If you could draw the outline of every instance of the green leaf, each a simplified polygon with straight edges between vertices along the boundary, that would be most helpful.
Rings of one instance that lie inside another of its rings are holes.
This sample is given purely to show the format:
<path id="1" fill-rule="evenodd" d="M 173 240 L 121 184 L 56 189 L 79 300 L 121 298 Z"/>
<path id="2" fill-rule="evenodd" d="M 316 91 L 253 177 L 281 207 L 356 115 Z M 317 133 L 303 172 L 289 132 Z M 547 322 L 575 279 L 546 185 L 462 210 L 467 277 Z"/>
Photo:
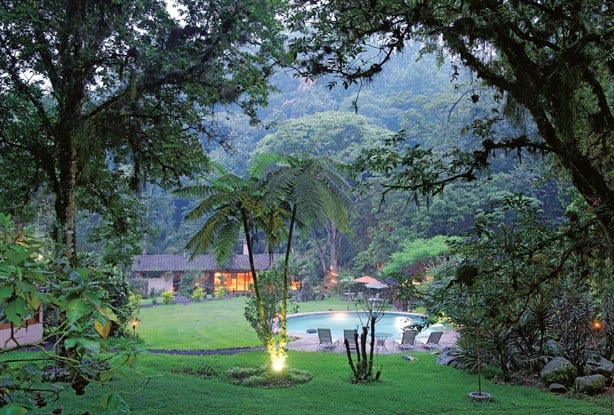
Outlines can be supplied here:
<path id="1" fill-rule="evenodd" d="M 16 403 L 12 403 L 5 406 L 2 408 L 0 408 L 0 415 L 23 415 L 27 414 L 28 410 L 28 408 Z"/>
<path id="2" fill-rule="evenodd" d="M 17 297 L 12 301 L 5 307 L 5 312 L 9 321 L 15 325 L 19 326 L 27 316 L 26 302 L 22 297 Z"/>
<path id="3" fill-rule="evenodd" d="M 38 288 L 32 284 L 22 280 L 16 280 L 15 283 L 16 288 L 24 293 L 36 291 L 38 291 Z"/>
<path id="4" fill-rule="evenodd" d="M 4 302 L 5 300 L 13 295 L 14 289 L 12 285 L 2 285 L 4 286 L 0 286 L 0 302 Z"/>
<path id="5" fill-rule="evenodd" d="M 6 263 L 0 263 L 0 277 L 4 277 L 7 278 L 11 277 L 14 272 L 15 267 Z"/>
<path id="6" fill-rule="evenodd" d="M 82 337 L 76 337 L 72 338 L 68 338 L 64 340 L 64 346 L 68 349 L 72 349 L 76 347 L 82 348 L 89 352 L 98 353 L 100 350 L 100 344 L 96 341 Z"/>
<path id="7" fill-rule="evenodd" d="M 71 349 L 77 346 L 78 342 L 78 338 L 68 338 L 64 340 L 64 347 L 67 349 Z"/>
<path id="8" fill-rule="evenodd" d="M 87 292 L 83 293 L 83 297 L 88 301 L 95 306 L 99 307 L 101 304 L 101 299 L 95 293 L 90 291 L 85 291 Z"/>
<path id="9" fill-rule="evenodd" d="M 118 323 L 119 323 L 119 319 L 112 309 L 111 308 L 107 306 L 102 306 L 104 307 L 97 308 L 97 310 L 102 316 L 108 320 Z"/>
<path id="10" fill-rule="evenodd" d="M 41 298 L 31 293 L 31 294 L 28 295 L 28 303 L 30 307 L 34 310 L 38 310 L 38 309 L 41 304 Z"/>
<path id="11" fill-rule="evenodd" d="M 85 348 L 88 352 L 95 353 L 99 353 L 100 351 L 100 344 L 98 341 L 84 338 L 80 338 L 79 342 L 81 346 Z"/>
<path id="12" fill-rule="evenodd" d="M 109 393 L 102 396 L 100 401 L 102 409 L 108 414 L 125 414 L 130 413 L 130 408 L 123 398 L 117 394 L 113 393 Z"/>
<path id="13" fill-rule="evenodd" d="M 73 323 L 86 316 L 91 312 L 91 306 L 82 299 L 77 297 L 77 299 L 71 300 L 68 304 L 66 308 L 66 316 L 69 322 Z"/>

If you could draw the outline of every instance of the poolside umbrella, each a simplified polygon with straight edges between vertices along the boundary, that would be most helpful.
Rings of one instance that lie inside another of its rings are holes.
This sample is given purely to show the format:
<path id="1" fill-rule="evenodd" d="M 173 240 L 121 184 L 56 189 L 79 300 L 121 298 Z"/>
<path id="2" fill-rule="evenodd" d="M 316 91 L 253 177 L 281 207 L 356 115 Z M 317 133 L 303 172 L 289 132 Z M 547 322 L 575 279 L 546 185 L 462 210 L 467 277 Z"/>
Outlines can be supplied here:
<path id="1" fill-rule="evenodd" d="M 376 283 L 380 283 L 380 281 L 375 278 L 374 278 L 370 276 L 367 275 L 354 279 L 355 284 L 356 283 L 361 283 L 365 284 Z"/>
<path id="2" fill-rule="evenodd" d="M 378 281 L 374 281 L 376 282 L 372 282 L 365 285 L 366 288 L 379 289 L 387 288 L 389 286 L 385 284 Z"/>

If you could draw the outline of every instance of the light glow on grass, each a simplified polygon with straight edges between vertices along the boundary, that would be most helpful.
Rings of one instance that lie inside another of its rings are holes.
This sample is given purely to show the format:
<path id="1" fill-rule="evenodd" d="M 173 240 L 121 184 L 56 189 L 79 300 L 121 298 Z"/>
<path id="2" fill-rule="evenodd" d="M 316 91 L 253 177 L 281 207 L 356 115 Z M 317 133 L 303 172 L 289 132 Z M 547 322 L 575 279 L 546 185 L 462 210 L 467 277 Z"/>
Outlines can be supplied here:
<path id="1" fill-rule="evenodd" d="M 286 356 L 284 355 L 278 355 L 273 358 L 271 368 L 272 366 L 273 371 L 277 372 L 281 372 L 285 367 L 286 361 Z"/>

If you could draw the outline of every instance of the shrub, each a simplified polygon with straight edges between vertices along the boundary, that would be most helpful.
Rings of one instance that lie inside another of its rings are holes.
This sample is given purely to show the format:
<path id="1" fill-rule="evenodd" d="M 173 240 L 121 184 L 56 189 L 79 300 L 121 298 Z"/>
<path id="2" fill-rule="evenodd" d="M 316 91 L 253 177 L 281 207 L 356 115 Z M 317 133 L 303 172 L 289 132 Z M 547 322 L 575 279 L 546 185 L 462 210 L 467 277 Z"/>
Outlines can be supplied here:
<path id="1" fill-rule="evenodd" d="M 192 295 L 191 296 L 192 300 L 199 301 L 203 299 L 206 295 L 203 288 L 199 286 L 192 291 Z"/>
<path id="2" fill-rule="evenodd" d="M 224 286 L 220 285 L 216 287 L 214 291 L 214 297 L 216 298 L 220 298 L 226 295 L 227 293 L 227 292 Z"/>
<path id="3" fill-rule="evenodd" d="M 116 267 L 108 268 L 108 267 L 92 272 L 92 279 L 99 283 L 101 288 L 107 293 L 108 299 L 112 305 L 115 312 L 119 320 L 117 323 L 112 323 L 111 334 L 122 335 L 125 325 L 134 318 L 138 309 L 138 303 L 135 307 L 130 301 L 130 297 L 132 294 L 126 275 Z"/>
<path id="4" fill-rule="evenodd" d="M 193 270 L 186 272 L 181 276 L 181 278 L 179 286 L 178 291 L 182 296 L 189 297 L 194 289 L 196 283 L 200 277 L 200 272 Z"/>
<path id="5" fill-rule="evenodd" d="M 123 364 L 134 359 L 134 344 L 128 340 L 118 341 L 109 339 L 112 325 L 121 325 L 122 302 L 125 285 L 120 273 L 113 274 L 114 269 L 101 269 L 85 266 L 75 269 L 71 268 L 63 258 L 57 259 L 44 256 L 48 251 L 30 228 L 16 227 L 10 217 L 0 213 L 0 268 L 4 271 L 0 277 L 0 302 L 4 308 L 4 319 L 15 326 L 21 326 L 25 317 L 35 314 L 41 306 L 53 317 L 45 327 L 45 341 L 55 342 L 55 347 L 50 350 L 41 349 L 36 353 L 26 353 L 18 359 L 5 359 L 4 353 L 13 353 L 6 348 L 0 348 L 0 369 L 2 386 L 0 396 L 0 413 L 24 414 L 35 406 L 44 406 L 48 401 L 56 401 L 59 395 L 72 387 L 76 395 L 83 395 L 89 382 L 106 383 L 112 379 L 116 370 Z M 119 402 L 122 398 L 114 394 L 108 398 Z M 45 386 L 42 382 L 56 380 L 53 385 Z M 115 275 L 116 280 L 104 281 Z"/>
<path id="6" fill-rule="evenodd" d="M 174 290 L 170 289 L 162 292 L 161 295 L 163 304 L 169 304 L 174 300 L 175 296 Z"/>
<path id="7" fill-rule="evenodd" d="M 277 388 L 283 388 L 305 383 L 311 381 L 312 375 L 307 371 L 291 368 L 285 371 L 279 373 L 270 371 L 265 365 L 260 367 L 236 367 L 229 369 L 228 374 L 230 383 L 248 387 Z"/>

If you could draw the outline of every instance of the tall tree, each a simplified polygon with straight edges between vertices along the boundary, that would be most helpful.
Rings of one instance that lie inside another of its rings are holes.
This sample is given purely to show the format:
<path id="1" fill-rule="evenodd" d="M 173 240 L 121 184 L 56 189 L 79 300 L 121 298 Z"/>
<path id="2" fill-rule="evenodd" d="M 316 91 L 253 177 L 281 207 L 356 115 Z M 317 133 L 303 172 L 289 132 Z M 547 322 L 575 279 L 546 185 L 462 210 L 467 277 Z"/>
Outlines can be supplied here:
<path id="1" fill-rule="evenodd" d="M 311 157 L 291 156 L 279 157 L 275 167 L 264 176 L 265 190 L 275 199 L 279 201 L 279 205 L 271 211 L 269 223 L 275 223 L 275 227 L 269 227 L 267 233 L 272 234 L 278 233 L 286 237 L 283 267 L 282 300 L 280 323 L 280 337 L 279 350 L 285 350 L 287 339 L 286 319 L 288 308 L 289 265 L 295 227 L 299 226 L 309 229 L 314 226 L 325 226 L 331 222 L 335 228 L 345 232 L 349 232 L 349 224 L 347 212 L 350 204 L 348 182 L 335 170 L 333 162 L 324 157 L 316 159 Z M 280 220 L 285 220 L 283 229 L 279 227 Z M 270 240 L 283 240 L 280 236 Z"/>
<path id="2" fill-rule="evenodd" d="M 72 263 L 76 262 L 75 217 L 82 204 L 78 193 L 82 192 L 96 201 L 87 207 L 109 206 L 122 188 L 113 184 L 125 183 L 136 189 L 146 180 L 167 186 L 178 183 L 180 177 L 202 170 L 206 164 L 200 140 L 204 137 L 213 138 L 218 134 L 213 116 L 220 104 L 234 105 L 253 117 L 256 106 L 265 103 L 272 64 L 279 57 L 281 36 L 277 19 L 282 2 L 225 0 L 216 1 L 178 0 L 175 18 L 170 15 L 165 1 L 69 0 L 42 2 L 7 0 L 0 7 L 0 116 L 5 127 L 0 134 L 0 156 L 3 162 L 13 162 L 14 169 L 28 174 L 17 197 L 23 199 L 37 187 L 44 186 L 55 195 L 56 239 L 63 253 Z M 118 209 L 109 208 L 105 212 L 113 215 Z M 16 189 L 2 186 L 9 192 Z"/>
<path id="3" fill-rule="evenodd" d="M 242 232 L 246 241 L 256 300 L 256 310 L 260 323 L 258 333 L 269 354 L 271 368 L 279 369 L 285 365 L 287 336 L 286 324 L 290 258 L 294 230 L 297 225 L 309 226 L 322 223 L 327 219 L 333 220 L 342 229 L 347 230 L 347 205 L 348 184 L 325 160 L 273 155 L 261 155 L 254 162 L 248 178 L 242 178 L 233 174 L 223 172 L 218 178 L 212 179 L 206 184 L 186 187 L 178 191 L 179 195 L 200 197 L 202 201 L 187 215 L 187 219 L 207 218 L 205 222 L 189 242 L 187 247 L 196 255 L 213 246 L 218 263 L 230 258 Z M 266 297 L 262 291 L 253 258 L 255 241 L 261 234 L 265 237 L 271 257 L 274 249 L 284 248 L 281 296 L 280 337 L 277 345 L 264 303 Z"/>
<path id="4" fill-rule="evenodd" d="M 437 51 L 442 59 L 446 53 L 454 57 L 456 70 L 465 64 L 484 82 L 493 87 L 499 96 L 507 100 L 507 113 L 528 114 L 537 127 L 539 135 L 496 136 L 491 127 L 499 118 L 499 114 L 477 120 L 472 128 L 483 141 L 480 151 L 454 159 L 452 177 L 474 179 L 476 169 L 486 166 L 497 149 L 545 151 L 552 154 L 590 206 L 609 241 L 610 256 L 614 246 L 614 179 L 612 93 L 612 56 L 614 33 L 611 29 L 612 5 L 604 0 L 549 2 L 491 0 L 487 1 L 437 1 L 374 0 L 364 1 L 339 0 L 328 2 L 294 2 L 296 14 L 290 17 L 294 28 L 306 35 L 294 37 L 293 48 L 304 73 L 313 76 L 331 73 L 339 75 L 346 86 L 378 74 L 386 63 L 415 40 L 424 42 L 424 52 Z M 406 170 L 395 176 L 397 187 L 427 192 L 439 191 L 448 182 L 450 170 L 426 168 L 419 160 L 430 154 L 404 148 L 402 156 L 391 159 Z M 481 96 L 474 94 L 471 99 L 478 102 Z"/>
<path id="5" fill-rule="evenodd" d="M 254 243 L 263 229 L 271 229 L 271 224 L 267 220 L 267 215 L 275 204 L 275 200 L 266 200 L 260 178 L 251 173 L 249 178 L 242 178 L 234 174 L 225 172 L 220 166 L 220 176 L 209 179 L 206 183 L 185 187 L 177 191 L 177 195 L 197 197 L 201 199 L 195 208 L 187 214 L 186 219 L 190 220 L 206 218 L 204 223 L 188 242 L 187 247 L 192 253 L 192 257 L 206 252 L 210 247 L 214 248 L 215 258 L 218 263 L 223 263 L 232 257 L 236 244 L 239 240 L 242 232 L 247 245 L 248 256 L 256 300 L 256 311 L 261 324 L 258 333 L 269 353 L 271 366 L 276 363 L 278 350 L 275 346 L 272 327 L 269 325 L 254 259 Z M 269 245 L 274 246 L 276 241 L 269 239 Z M 273 237 L 277 234 L 270 232 L 265 235 Z"/>

